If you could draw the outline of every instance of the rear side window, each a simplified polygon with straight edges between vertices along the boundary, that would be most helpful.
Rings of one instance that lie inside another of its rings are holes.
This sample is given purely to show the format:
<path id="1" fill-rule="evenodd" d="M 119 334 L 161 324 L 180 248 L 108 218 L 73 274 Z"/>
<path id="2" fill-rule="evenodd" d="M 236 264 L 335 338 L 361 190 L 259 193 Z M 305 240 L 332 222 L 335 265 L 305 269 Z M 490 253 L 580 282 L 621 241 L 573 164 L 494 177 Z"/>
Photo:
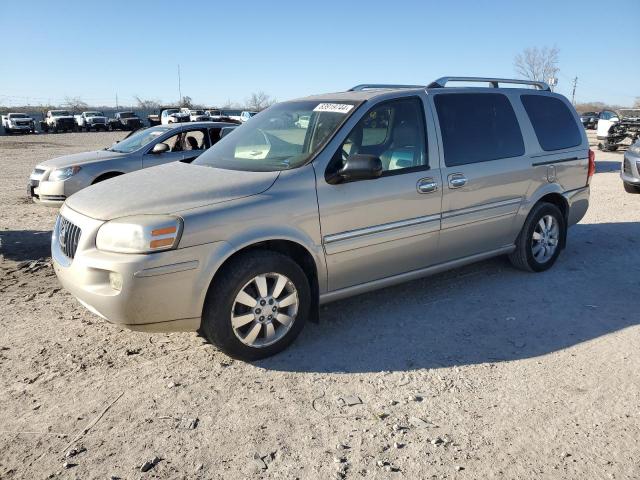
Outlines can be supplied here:
<path id="1" fill-rule="evenodd" d="M 524 144 L 520 128 L 511 103 L 505 95 L 493 93 L 463 93 L 459 94 L 437 94 L 434 99 L 443 141 L 445 162 L 448 167 L 520 156 L 524 154 Z"/>
<path id="2" fill-rule="evenodd" d="M 574 117 L 572 113 L 564 102 L 556 98 L 544 95 L 521 95 L 522 102 L 535 131 L 539 143 L 543 150 L 548 151 L 560 150 L 577 146 L 582 143 L 582 138 Z"/>

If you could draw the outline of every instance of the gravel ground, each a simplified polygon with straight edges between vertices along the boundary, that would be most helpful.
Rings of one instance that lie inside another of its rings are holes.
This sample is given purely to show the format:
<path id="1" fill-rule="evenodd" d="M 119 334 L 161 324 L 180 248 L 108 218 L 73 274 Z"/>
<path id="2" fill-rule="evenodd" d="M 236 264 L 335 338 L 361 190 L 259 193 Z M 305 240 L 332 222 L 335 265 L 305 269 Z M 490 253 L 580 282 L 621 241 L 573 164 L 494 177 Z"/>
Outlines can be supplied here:
<path id="1" fill-rule="evenodd" d="M 551 272 L 530 275 L 513 269 L 503 257 L 322 307 L 320 324 L 309 324 L 288 352 L 254 364 L 233 361 L 193 334 L 143 334 L 122 330 L 95 317 L 59 287 L 49 263 L 49 238 L 56 211 L 30 203 L 25 197 L 27 177 L 37 162 L 58 155 L 102 147 L 125 135 L 119 132 L 0 137 L 0 444 L 0 479 L 266 478 L 309 479 L 345 478 L 544 479 L 638 478 L 640 474 L 640 333 L 637 308 L 640 283 L 640 195 L 625 194 L 618 173 L 622 153 L 597 153 L 598 171 L 593 181 L 591 208 L 582 222 L 570 230 L 568 246 Z"/>

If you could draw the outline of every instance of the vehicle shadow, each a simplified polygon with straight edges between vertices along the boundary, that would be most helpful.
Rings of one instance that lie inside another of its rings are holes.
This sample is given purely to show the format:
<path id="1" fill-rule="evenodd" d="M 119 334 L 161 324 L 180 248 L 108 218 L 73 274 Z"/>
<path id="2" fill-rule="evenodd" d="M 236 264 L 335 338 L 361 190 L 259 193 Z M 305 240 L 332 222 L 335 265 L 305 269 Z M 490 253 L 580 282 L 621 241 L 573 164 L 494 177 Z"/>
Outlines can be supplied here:
<path id="1" fill-rule="evenodd" d="M 19 262 L 50 257 L 51 231 L 23 230 L 7 230 L 5 231 L 0 231 L 0 257 L 6 260 L 11 260 Z"/>
<path id="2" fill-rule="evenodd" d="M 621 161 L 596 161 L 596 173 L 619 172 L 621 168 Z"/>
<path id="3" fill-rule="evenodd" d="M 347 299 L 321 307 L 320 324 L 309 324 L 294 344 L 281 354 L 256 363 L 262 368 L 281 371 L 328 372 L 381 372 L 478 364 L 532 358 L 567 348 L 640 323 L 636 300 L 640 285 L 637 269 L 640 265 L 640 222 L 629 223 L 581 224 L 570 229 L 568 246 L 552 270 L 537 274 L 523 272 L 513 269 L 505 258 L 497 258 L 442 274 Z"/>

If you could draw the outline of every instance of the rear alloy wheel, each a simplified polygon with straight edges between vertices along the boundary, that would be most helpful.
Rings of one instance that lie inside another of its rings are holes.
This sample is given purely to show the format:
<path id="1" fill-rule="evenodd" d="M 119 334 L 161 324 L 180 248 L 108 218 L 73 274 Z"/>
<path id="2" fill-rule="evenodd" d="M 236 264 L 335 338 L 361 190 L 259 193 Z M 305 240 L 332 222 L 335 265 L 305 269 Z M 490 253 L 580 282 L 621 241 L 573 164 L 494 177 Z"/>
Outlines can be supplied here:
<path id="1" fill-rule="evenodd" d="M 310 291 L 308 279 L 299 265 L 288 256 L 272 251 L 256 250 L 232 259 L 216 276 L 209 290 L 203 311 L 201 332 L 208 340 L 230 356 L 245 360 L 255 360 L 273 355 L 285 349 L 300 333 L 309 314 L 310 306 Z"/>
<path id="2" fill-rule="evenodd" d="M 510 262 L 517 268 L 533 272 L 540 272 L 551 268 L 559 256 L 566 234 L 566 224 L 563 214 L 556 205 L 548 203 L 538 203 L 532 209 L 516 241 L 516 250 L 509 255 Z"/>

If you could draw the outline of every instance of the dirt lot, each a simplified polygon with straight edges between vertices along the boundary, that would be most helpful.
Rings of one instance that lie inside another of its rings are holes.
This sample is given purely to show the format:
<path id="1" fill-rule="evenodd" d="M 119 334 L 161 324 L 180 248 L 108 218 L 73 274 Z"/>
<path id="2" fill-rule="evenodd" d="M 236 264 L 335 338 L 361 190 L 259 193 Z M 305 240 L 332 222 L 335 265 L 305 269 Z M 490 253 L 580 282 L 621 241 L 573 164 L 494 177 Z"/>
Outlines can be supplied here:
<path id="1" fill-rule="evenodd" d="M 570 231 L 568 247 L 552 271 L 536 275 L 515 271 L 501 258 L 323 307 L 320 324 L 309 324 L 292 348 L 277 357 L 251 365 L 231 360 L 193 334 L 150 335 L 121 330 L 92 315 L 59 287 L 49 263 L 49 239 L 56 212 L 25 200 L 26 180 L 36 163 L 56 155 L 103 147 L 121 137 L 123 133 L 83 133 L 0 138 L 0 478 L 7 479 L 259 478 L 316 479 L 340 478 L 553 479 L 639 478 L 640 472 L 640 334 L 638 309 L 640 285 L 640 195 L 625 194 L 617 173 L 622 154 L 597 152 L 598 170 L 593 182 L 591 207 L 585 219 Z M 145 474 L 140 466 L 156 457 Z"/>

